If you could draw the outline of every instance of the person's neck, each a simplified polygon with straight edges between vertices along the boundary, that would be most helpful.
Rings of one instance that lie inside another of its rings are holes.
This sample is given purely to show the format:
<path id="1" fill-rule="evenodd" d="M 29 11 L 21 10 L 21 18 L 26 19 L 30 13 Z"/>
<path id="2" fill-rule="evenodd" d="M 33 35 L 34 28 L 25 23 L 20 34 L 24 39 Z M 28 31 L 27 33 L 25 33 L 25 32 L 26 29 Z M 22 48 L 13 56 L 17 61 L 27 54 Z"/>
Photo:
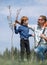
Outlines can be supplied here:
<path id="1" fill-rule="evenodd" d="M 29 26 L 24 24 L 23 24 L 23 26 Z"/>
<path id="2" fill-rule="evenodd" d="M 41 24 L 40 27 L 43 28 L 44 26 L 44 24 Z"/>

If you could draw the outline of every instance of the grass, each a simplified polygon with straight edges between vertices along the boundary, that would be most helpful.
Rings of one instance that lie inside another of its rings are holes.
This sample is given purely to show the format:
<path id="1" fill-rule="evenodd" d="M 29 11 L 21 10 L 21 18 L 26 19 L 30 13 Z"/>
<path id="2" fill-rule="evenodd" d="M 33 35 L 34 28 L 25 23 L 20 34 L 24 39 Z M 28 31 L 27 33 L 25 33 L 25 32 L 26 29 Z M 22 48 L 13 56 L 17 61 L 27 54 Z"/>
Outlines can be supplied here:
<path id="1" fill-rule="evenodd" d="M 47 59 L 45 62 L 41 63 L 41 61 L 32 60 L 28 62 L 27 61 L 23 62 L 19 62 L 18 60 L 13 60 L 13 61 L 9 59 L 10 60 L 6 59 L 8 60 L 0 58 L 0 65 L 47 65 Z"/>

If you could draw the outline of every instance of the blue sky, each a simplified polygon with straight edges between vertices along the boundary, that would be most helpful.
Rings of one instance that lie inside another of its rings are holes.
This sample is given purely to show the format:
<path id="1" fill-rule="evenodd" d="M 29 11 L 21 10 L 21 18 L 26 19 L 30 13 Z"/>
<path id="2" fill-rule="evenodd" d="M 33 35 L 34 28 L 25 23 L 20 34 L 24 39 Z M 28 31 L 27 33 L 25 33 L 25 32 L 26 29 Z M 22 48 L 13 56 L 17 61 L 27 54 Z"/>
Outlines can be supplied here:
<path id="1" fill-rule="evenodd" d="M 20 19 L 24 15 L 29 17 L 29 24 L 31 24 L 31 25 L 36 25 L 37 22 L 37 20 L 40 15 L 46 15 L 47 16 L 47 0 L 0 0 L 0 52 L 3 52 L 6 48 L 11 49 L 11 29 L 10 29 L 8 24 L 9 21 L 7 20 L 7 17 L 9 15 L 9 10 L 8 10 L 8 7 L 10 5 L 11 6 L 12 21 L 14 21 L 16 16 L 17 9 L 21 8 L 22 9 L 20 13 L 19 18 Z M 19 49 L 20 48 L 20 44 L 18 40 L 20 40 L 20 38 L 19 38 L 19 34 L 17 35 L 14 33 L 14 36 L 13 36 L 13 46 L 15 47 L 16 46 Z M 29 38 L 30 39 L 30 46 L 32 48 L 32 44 L 34 43 L 32 42 L 33 38 Z M 31 42 L 32 42 L 32 43 Z"/>

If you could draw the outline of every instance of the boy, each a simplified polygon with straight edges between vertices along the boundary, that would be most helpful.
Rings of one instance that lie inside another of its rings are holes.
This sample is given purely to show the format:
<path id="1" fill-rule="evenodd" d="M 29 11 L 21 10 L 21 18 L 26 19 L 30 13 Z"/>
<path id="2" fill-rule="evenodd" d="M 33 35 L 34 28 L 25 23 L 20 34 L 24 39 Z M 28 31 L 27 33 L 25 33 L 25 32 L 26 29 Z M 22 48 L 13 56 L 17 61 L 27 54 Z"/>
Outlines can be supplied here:
<path id="1" fill-rule="evenodd" d="M 15 20 L 14 29 L 16 34 L 18 34 L 19 32 L 20 36 L 20 42 L 21 54 L 21 58 L 23 62 L 24 58 L 24 53 L 26 49 L 27 59 L 28 61 L 30 58 L 30 48 L 29 41 L 29 37 L 33 35 L 29 34 L 29 28 L 27 27 L 28 25 L 28 17 L 24 16 L 21 18 L 21 24 L 18 28 L 17 30 L 16 26 L 16 22 Z"/>

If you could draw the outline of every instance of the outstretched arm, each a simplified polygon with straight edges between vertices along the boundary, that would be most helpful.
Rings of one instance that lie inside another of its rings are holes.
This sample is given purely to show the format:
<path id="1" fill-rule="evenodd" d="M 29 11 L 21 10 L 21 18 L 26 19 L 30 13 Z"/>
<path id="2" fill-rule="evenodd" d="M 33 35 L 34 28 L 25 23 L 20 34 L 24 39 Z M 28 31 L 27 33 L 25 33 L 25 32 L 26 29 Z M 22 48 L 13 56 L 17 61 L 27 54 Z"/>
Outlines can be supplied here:
<path id="1" fill-rule="evenodd" d="M 34 33 L 34 28 L 30 25 L 28 23 L 28 28 L 31 29 Z"/>

